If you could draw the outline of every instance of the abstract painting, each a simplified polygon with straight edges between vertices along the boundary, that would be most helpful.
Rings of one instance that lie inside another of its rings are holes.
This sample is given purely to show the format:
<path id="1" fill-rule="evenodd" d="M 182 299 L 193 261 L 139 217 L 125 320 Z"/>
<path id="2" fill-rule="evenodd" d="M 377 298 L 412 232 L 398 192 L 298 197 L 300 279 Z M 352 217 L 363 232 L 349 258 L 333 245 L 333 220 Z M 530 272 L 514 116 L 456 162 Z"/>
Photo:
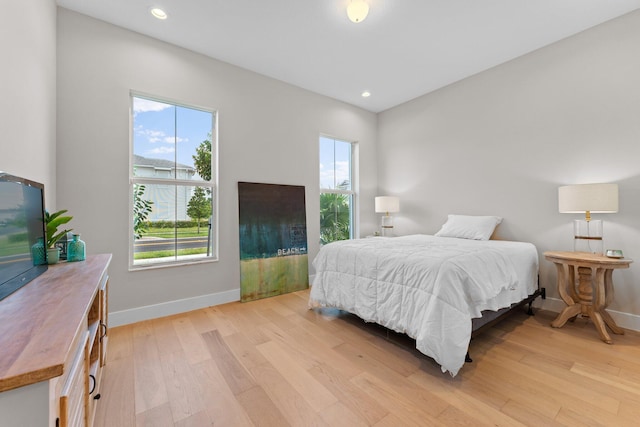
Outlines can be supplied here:
<path id="1" fill-rule="evenodd" d="M 241 301 L 245 302 L 304 289 L 309 287 L 305 198 L 305 187 L 300 186 L 238 182 L 239 204 L 239 230 L 240 252 Z"/>

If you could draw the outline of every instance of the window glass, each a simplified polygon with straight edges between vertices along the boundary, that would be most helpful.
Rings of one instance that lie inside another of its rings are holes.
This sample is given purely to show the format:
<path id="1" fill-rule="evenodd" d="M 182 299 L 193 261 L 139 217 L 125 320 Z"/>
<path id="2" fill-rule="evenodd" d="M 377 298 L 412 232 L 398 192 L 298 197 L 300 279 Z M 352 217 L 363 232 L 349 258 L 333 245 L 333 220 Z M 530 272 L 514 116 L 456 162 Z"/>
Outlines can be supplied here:
<path id="1" fill-rule="evenodd" d="M 331 138 L 325 137 L 320 137 L 320 189 L 332 189 L 351 190 L 351 183 L 352 143 Z"/>
<path id="2" fill-rule="evenodd" d="M 354 237 L 354 208 L 356 195 L 353 189 L 353 143 L 328 137 L 320 136 L 320 240 L 322 245 L 337 240 L 344 240 Z"/>
<path id="3" fill-rule="evenodd" d="M 188 262 L 216 258 L 216 215 L 214 211 L 216 192 L 215 154 L 216 116 L 215 112 L 139 96 L 132 94 L 132 157 L 131 161 L 132 219 L 132 266 L 145 266 L 178 262 Z"/>

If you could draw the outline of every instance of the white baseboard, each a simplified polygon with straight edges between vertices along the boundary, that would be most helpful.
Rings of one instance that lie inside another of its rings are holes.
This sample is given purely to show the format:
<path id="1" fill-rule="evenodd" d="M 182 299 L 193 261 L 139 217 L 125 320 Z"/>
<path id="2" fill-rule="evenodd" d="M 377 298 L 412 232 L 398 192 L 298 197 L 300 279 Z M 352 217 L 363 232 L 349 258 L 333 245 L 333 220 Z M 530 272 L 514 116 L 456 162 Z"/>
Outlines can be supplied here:
<path id="1" fill-rule="evenodd" d="M 114 312 L 109 313 L 109 326 L 114 327 L 137 322 L 181 313 L 211 306 L 223 304 L 240 300 L 240 289 L 233 290 L 163 303 Z M 632 314 L 611 310 L 607 310 L 611 316 L 620 327 L 631 330 L 640 331 L 640 316 Z M 533 306 L 539 308 L 559 313 L 566 305 L 561 299 L 548 297 L 544 299 L 539 298 L 534 301 Z M 310 277 L 310 284 L 313 283 L 313 274 Z"/>
<path id="2" fill-rule="evenodd" d="M 607 309 L 607 311 L 618 325 L 623 328 L 636 331 L 640 331 L 640 316 L 632 314 Z M 537 298 L 532 306 L 558 313 L 562 311 L 566 305 L 561 299 L 548 297 L 544 300 Z"/>
<path id="3" fill-rule="evenodd" d="M 168 302 L 109 313 L 109 326 L 114 327 L 152 319 L 181 313 L 211 306 L 223 304 L 240 300 L 240 288 L 228 291 L 172 301 Z"/>

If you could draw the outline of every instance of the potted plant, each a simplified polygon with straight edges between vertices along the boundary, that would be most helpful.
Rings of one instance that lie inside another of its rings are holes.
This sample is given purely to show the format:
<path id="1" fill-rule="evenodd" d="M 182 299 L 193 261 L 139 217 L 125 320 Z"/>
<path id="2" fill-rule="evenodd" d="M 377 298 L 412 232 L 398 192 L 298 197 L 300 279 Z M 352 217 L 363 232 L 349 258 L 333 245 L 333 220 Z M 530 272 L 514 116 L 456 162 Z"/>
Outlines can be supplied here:
<path id="1" fill-rule="evenodd" d="M 59 261 L 60 253 L 60 249 L 54 245 L 72 229 L 66 229 L 62 231 L 58 231 L 60 226 L 69 222 L 73 218 L 70 216 L 62 216 L 68 210 L 61 210 L 51 214 L 47 211 L 45 211 L 45 215 L 47 255 L 47 260 L 48 264 L 54 264 Z"/>

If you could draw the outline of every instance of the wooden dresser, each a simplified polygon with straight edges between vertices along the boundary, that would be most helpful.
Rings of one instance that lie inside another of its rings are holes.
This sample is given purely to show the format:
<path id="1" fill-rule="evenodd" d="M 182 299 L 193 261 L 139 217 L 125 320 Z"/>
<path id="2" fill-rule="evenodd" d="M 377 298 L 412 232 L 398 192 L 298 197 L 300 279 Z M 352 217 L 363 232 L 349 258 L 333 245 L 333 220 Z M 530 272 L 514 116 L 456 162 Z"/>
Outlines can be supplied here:
<path id="1" fill-rule="evenodd" d="M 52 265 L 46 272 L 0 302 L 0 425 L 15 426 L 91 426 L 99 396 L 102 368 L 105 364 L 108 335 L 108 310 L 107 303 L 109 254 L 87 256 L 85 261 Z"/>

